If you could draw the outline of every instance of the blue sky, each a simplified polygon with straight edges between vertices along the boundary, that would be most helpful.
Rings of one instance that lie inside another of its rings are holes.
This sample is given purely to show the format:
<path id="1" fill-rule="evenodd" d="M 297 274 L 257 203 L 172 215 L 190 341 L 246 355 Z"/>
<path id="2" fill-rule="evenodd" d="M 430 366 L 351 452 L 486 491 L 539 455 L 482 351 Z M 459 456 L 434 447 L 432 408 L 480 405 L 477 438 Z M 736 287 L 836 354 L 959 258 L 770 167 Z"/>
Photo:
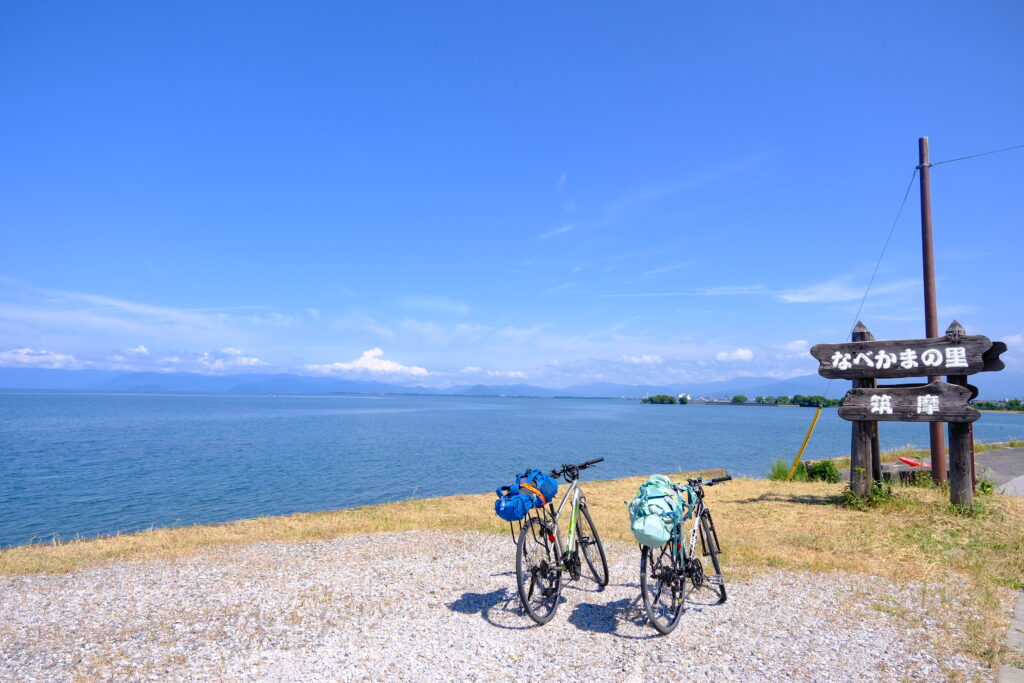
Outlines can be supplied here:
<path id="1" fill-rule="evenodd" d="M 813 373 L 810 344 L 845 340 L 917 160 L 917 137 L 930 136 L 933 162 L 1024 143 L 1023 5 L 1007 2 L 642 4 L 600 3 L 39 3 L 6 3 L 0 9 L 0 365 L 203 372 L 294 372 L 434 385 L 525 382 L 555 387 L 600 380 L 630 383 L 679 382 Z M 1008 367 L 1024 359 L 1020 279 L 1024 149 L 942 165 L 932 170 L 940 327 L 957 317 L 969 331 L 1009 342 Z M 879 339 L 923 337 L 918 191 L 915 183 L 860 317 Z"/>

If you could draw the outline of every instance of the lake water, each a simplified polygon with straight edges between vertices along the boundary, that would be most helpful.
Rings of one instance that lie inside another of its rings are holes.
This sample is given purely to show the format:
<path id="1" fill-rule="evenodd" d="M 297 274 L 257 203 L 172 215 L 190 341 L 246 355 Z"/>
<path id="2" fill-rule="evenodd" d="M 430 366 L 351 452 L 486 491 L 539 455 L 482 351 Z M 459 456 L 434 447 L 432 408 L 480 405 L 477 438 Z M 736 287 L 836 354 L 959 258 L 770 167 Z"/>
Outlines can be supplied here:
<path id="1" fill-rule="evenodd" d="M 490 491 L 529 466 L 548 468 L 599 457 L 607 460 L 586 473 L 588 479 L 721 467 L 734 474 L 765 476 L 773 457 L 793 458 L 813 417 L 813 410 L 788 407 L 642 405 L 637 401 L 594 399 L 536 399 L 430 396 L 310 396 L 158 395 L 0 391 L 0 546 L 61 538 L 355 506 L 405 499 Z M 849 453 L 850 425 L 826 408 L 804 457 L 840 456 Z M 974 425 L 977 440 L 990 441 L 1024 437 L 1024 415 L 987 413 Z M 926 424 L 882 423 L 880 433 L 883 448 L 928 444 Z"/>

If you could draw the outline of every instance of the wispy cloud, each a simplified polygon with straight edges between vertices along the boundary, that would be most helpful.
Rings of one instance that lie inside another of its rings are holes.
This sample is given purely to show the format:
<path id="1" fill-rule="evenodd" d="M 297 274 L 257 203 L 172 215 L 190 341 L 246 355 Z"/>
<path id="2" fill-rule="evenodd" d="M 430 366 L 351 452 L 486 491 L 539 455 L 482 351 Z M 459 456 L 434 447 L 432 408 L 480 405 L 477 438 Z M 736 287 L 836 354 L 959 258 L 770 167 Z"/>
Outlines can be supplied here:
<path id="1" fill-rule="evenodd" d="M 761 285 L 751 285 L 749 286 L 728 286 L 684 289 L 672 291 L 660 292 L 616 293 L 603 293 L 596 296 L 607 298 L 630 298 L 663 297 L 706 296 L 731 296 L 754 295 L 769 295 L 774 293 Z"/>
<path id="2" fill-rule="evenodd" d="M 603 223 L 619 217 L 631 209 L 638 208 L 673 195 L 701 188 L 727 179 L 744 171 L 757 167 L 774 155 L 758 154 L 708 170 L 696 173 L 680 180 L 653 185 L 622 195 L 605 206 Z"/>
<path id="3" fill-rule="evenodd" d="M 573 223 L 569 224 L 566 224 L 550 230 L 538 235 L 538 239 L 544 240 L 559 235 L 567 233 L 578 227 L 578 224 Z"/>
<path id="4" fill-rule="evenodd" d="M 811 345 L 807 340 L 801 339 L 778 345 L 778 348 L 784 351 L 794 353 L 799 353 L 808 352 Z"/>
<path id="5" fill-rule="evenodd" d="M 397 336 L 397 332 L 391 326 L 381 323 L 370 317 L 361 315 L 351 315 L 346 317 L 334 320 L 331 324 L 331 328 L 337 330 L 355 330 L 364 332 L 368 332 L 372 334 L 388 340 L 392 340 Z"/>
<path id="6" fill-rule="evenodd" d="M 859 300 L 865 295 L 866 284 L 855 284 L 851 276 L 844 276 L 820 283 L 778 293 L 779 300 L 791 303 L 836 303 Z M 921 286 L 920 281 L 907 279 L 893 282 L 875 284 L 870 291 L 870 295 L 877 295 L 893 293 Z"/>
<path id="7" fill-rule="evenodd" d="M 641 276 L 646 277 L 654 277 L 669 272 L 675 271 L 695 264 L 696 262 L 692 260 L 688 260 L 669 265 L 650 269 L 641 273 Z"/>
<path id="8" fill-rule="evenodd" d="M 540 295 L 545 297 L 572 286 L 573 282 L 565 282 L 542 292 Z"/>
<path id="9" fill-rule="evenodd" d="M 407 297 L 400 300 L 401 304 L 407 307 L 429 312 L 462 316 L 470 314 L 472 310 L 468 304 L 445 296 L 416 295 Z"/>

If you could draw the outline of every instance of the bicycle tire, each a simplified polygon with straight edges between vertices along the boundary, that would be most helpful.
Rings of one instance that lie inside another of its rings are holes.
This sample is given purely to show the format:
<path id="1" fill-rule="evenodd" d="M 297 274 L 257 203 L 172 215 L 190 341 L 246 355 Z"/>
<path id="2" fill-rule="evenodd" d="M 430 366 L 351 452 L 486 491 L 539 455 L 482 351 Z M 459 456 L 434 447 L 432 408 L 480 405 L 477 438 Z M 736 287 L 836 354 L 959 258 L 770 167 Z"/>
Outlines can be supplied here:
<path id="1" fill-rule="evenodd" d="M 521 530 L 516 549 L 516 569 L 517 587 L 521 604 L 529 617 L 538 624 L 543 625 L 552 619 L 558 606 L 562 584 L 562 570 L 558 568 L 556 541 L 551 540 L 552 536 L 545 524 L 539 517 L 531 517 Z"/>
<path id="2" fill-rule="evenodd" d="M 675 629 L 683 612 L 686 583 L 686 578 L 679 555 L 676 550 L 679 541 L 677 536 L 673 535 L 669 542 L 659 548 L 642 547 L 640 567 L 640 585 L 645 611 L 649 621 L 661 634 L 668 635 Z"/>
<path id="3" fill-rule="evenodd" d="M 701 543 L 705 554 L 710 557 L 714 571 L 714 575 L 704 574 L 704 583 L 709 589 L 718 594 L 717 605 L 726 602 L 727 596 L 724 580 L 722 575 L 719 557 L 719 547 L 717 535 L 710 512 L 705 509 L 700 519 L 700 527 Z"/>
<path id="4" fill-rule="evenodd" d="M 593 522 L 586 505 L 582 504 L 580 508 L 581 515 L 577 522 L 577 544 L 594 581 L 601 588 L 607 586 L 609 581 L 608 565 L 605 550 Z M 596 560 L 600 560 L 600 573 L 596 564 Z M 596 557 L 594 551 L 595 546 L 597 550 Z"/>

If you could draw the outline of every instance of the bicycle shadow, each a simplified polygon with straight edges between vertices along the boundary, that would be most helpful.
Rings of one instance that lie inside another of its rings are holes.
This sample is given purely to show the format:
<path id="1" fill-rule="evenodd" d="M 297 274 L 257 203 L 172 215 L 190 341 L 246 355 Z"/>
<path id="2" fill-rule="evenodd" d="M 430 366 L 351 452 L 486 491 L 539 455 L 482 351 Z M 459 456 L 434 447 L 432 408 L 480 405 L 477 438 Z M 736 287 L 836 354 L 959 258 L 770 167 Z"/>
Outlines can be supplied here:
<path id="1" fill-rule="evenodd" d="M 505 587 L 486 593 L 465 592 L 456 600 L 446 603 L 445 606 L 454 612 L 465 614 L 480 614 L 481 618 L 489 624 L 496 627 L 511 630 L 525 630 L 538 626 L 528 616 L 522 607 L 517 590 Z M 605 588 L 593 586 L 587 589 L 570 582 L 562 587 L 563 592 L 559 599 L 559 608 L 567 602 L 565 591 L 601 592 Z M 514 571 L 492 573 L 491 577 L 514 576 Z"/>
<path id="2" fill-rule="evenodd" d="M 607 634 L 620 638 L 632 640 L 648 640 L 658 636 L 657 632 L 646 632 L 642 630 L 646 626 L 647 618 L 641 603 L 641 598 L 638 592 L 635 598 L 624 598 L 603 604 L 586 602 L 578 603 L 568 618 L 568 622 L 580 630 Z M 622 586 L 628 587 L 632 584 L 622 584 Z M 625 626 L 629 631 L 622 630 Z M 637 633 L 630 633 L 633 629 Z"/>
<path id="3" fill-rule="evenodd" d="M 521 606 L 517 591 L 501 588 L 487 593 L 464 592 L 458 599 L 444 604 L 452 611 L 464 614 L 479 614 L 484 621 L 495 627 L 512 630 L 525 630 L 536 625 L 527 616 Z M 560 598 L 563 603 L 565 598 Z"/>

